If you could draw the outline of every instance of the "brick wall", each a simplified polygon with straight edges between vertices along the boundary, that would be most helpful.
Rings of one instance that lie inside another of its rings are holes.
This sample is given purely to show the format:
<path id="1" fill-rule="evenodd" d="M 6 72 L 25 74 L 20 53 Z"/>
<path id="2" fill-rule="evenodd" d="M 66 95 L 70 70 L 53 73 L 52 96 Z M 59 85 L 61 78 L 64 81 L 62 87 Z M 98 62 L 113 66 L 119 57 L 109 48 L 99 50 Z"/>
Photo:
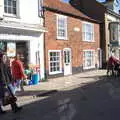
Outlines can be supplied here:
<path id="1" fill-rule="evenodd" d="M 97 48 L 100 48 L 100 43 L 99 28 L 99 24 L 94 24 L 95 36 L 95 42 L 83 42 L 82 39 L 82 21 L 79 19 L 78 19 L 71 17 L 67 17 L 68 34 L 68 40 L 58 40 L 57 38 L 56 17 L 56 13 L 48 11 L 45 11 L 45 26 L 49 32 L 45 33 L 45 55 L 46 61 L 45 59 L 46 65 L 46 70 L 48 70 L 48 50 L 63 50 L 65 48 L 71 48 L 72 50 L 72 67 L 75 68 L 79 68 L 83 63 L 83 50 L 86 49 L 92 49 L 97 50 Z M 77 28 L 75 27 L 80 28 L 80 31 L 74 31 L 74 28 Z"/>

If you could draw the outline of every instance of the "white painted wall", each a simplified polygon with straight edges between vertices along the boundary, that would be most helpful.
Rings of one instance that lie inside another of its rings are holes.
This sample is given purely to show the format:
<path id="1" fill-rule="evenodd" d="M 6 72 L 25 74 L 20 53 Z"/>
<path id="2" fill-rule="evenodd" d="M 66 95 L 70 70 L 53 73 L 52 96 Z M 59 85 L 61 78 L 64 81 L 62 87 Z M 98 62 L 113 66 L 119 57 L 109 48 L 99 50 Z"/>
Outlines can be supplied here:
<path id="1" fill-rule="evenodd" d="M 7 14 L 3 13 L 4 17 L 4 20 L 11 21 L 26 23 L 33 24 L 39 24 L 43 23 L 42 21 L 44 20 L 38 16 L 38 0 L 18 0 L 18 7 L 16 8 L 18 8 L 17 12 L 18 10 L 17 16 L 5 15 Z M 4 0 L 0 0 L 1 2 L 0 2 L 2 7 L 0 7 L 1 10 L 4 10 L 4 2 L 1 1 L 5 1 Z M 2 16 L 2 13 L 1 14 Z"/>
<path id="2" fill-rule="evenodd" d="M 40 55 L 40 68 L 41 78 L 42 78 L 46 77 L 44 75 L 44 33 L 43 33 L 39 36 L 41 37 L 39 37 L 35 40 L 31 40 L 30 43 L 30 63 L 35 64 L 36 64 L 36 51 L 39 51 Z"/>
<path id="3" fill-rule="evenodd" d="M 4 13 L 3 4 L 3 0 L 0 0 L 0 18 L 3 18 L 3 11 Z"/>

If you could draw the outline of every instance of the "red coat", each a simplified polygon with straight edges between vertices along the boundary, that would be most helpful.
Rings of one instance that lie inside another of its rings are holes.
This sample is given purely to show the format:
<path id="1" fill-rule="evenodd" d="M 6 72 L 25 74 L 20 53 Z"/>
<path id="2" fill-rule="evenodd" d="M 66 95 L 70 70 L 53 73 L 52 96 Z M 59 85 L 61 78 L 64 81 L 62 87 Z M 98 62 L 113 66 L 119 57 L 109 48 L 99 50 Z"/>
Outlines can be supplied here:
<path id="1" fill-rule="evenodd" d="M 108 59 L 110 60 L 108 61 L 110 65 L 114 65 L 115 63 L 119 63 L 120 61 L 116 58 L 112 56 Z"/>
<path id="2" fill-rule="evenodd" d="M 21 79 L 25 77 L 24 72 L 23 65 L 21 61 L 19 60 L 14 60 L 12 63 L 12 74 L 13 78 L 17 80 Z"/>

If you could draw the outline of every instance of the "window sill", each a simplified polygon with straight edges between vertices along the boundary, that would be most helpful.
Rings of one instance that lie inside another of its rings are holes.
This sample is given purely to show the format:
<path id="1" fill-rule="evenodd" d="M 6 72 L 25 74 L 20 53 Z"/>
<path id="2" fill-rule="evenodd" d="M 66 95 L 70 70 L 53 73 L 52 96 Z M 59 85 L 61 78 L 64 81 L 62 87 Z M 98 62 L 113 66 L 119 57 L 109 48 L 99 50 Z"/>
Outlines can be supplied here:
<path id="1" fill-rule="evenodd" d="M 96 41 L 91 41 L 83 40 L 83 42 L 95 43 L 94 42 Z"/>
<path id="2" fill-rule="evenodd" d="M 53 75 L 62 73 L 62 71 L 59 71 L 55 72 L 49 72 L 49 75 Z"/>
<path id="3" fill-rule="evenodd" d="M 69 39 L 67 38 L 58 37 L 55 39 L 60 40 L 68 41 L 67 40 Z"/>
<path id="4" fill-rule="evenodd" d="M 16 18 L 20 19 L 21 18 L 17 15 L 9 14 L 4 13 L 4 17 Z"/>
<path id="5" fill-rule="evenodd" d="M 87 69 L 85 70 L 90 69 L 96 68 L 94 67 L 96 66 L 91 66 L 89 67 L 83 67 L 83 69 Z"/>

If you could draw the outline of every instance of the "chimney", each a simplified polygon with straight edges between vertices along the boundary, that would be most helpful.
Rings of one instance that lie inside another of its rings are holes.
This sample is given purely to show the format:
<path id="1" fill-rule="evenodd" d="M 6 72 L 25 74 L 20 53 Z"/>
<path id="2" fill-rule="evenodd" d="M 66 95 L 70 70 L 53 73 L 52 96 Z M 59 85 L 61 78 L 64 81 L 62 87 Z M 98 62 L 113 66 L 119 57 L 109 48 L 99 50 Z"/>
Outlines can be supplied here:
<path id="1" fill-rule="evenodd" d="M 0 0 L 0 20 L 3 19 L 4 7 L 4 0 Z"/>

